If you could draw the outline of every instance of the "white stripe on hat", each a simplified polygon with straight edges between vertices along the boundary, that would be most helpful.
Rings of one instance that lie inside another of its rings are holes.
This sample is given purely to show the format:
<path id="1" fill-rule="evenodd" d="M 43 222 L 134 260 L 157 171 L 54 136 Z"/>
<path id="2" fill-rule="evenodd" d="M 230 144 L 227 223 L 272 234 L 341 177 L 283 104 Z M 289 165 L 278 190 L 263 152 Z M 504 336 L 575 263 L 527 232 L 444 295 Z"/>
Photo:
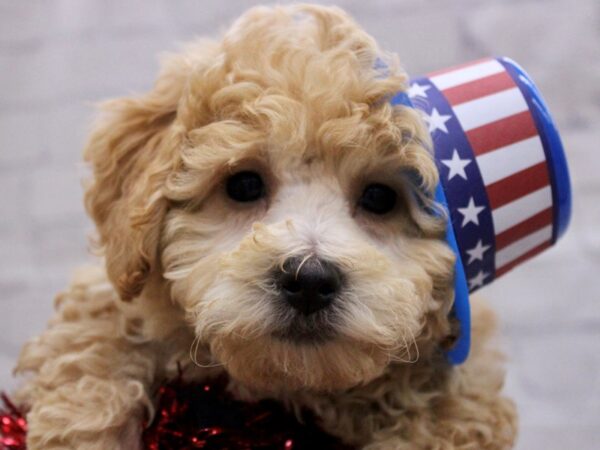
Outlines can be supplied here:
<path id="1" fill-rule="evenodd" d="M 541 139 L 537 135 L 483 154 L 476 158 L 478 166 L 484 182 L 486 186 L 546 160 Z"/>
<path id="2" fill-rule="evenodd" d="M 521 239 L 496 252 L 495 261 L 496 269 L 499 269 L 515 260 L 536 247 L 548 241 L 552 238 L 552 224 L 545 227 L 528 235 Z"/>
<path id="3" fill-rule="evenodd" d="M 478 127 L 513 115 L 528 110 L 528 106 L 521 93 L 518 87 L 516 87 L 493 94 L 478 98 L 478 99 L 463 103 L 454 107 L 454 112 L 465 132 Z"/>
<path id="4" fill-rule="evenodd" d="M 494 59 L 492 60 L 486 61 L 431 77 L 430 80 L 439 90 L 443 90 L 498 73 L 505 71 L 503 65 Z"/>
<path id="5" fill-rule="evenodd" d="M 551 186 L 546 186 L 529 194 L 500 207 L 492 211 L 494 230 L 496 235 L 526 220 L 536 214 L 544 210 L 552 205 L 552 201 Z"/>

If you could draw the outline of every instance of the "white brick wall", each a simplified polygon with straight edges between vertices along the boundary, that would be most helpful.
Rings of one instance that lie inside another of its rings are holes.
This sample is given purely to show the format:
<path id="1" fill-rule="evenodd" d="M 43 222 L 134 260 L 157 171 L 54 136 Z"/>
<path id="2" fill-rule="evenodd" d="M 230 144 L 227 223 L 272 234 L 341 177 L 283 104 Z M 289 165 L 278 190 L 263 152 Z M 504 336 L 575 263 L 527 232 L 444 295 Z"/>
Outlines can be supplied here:
<path id="1" fill-rule="evenodd" d="M 524 65 L 544 94 L 562 133 L 572 173 L 575 203 L 572 227 L 559 245 L 484 290 L 502 316 L 504 342 L 510 356 L 507 389 L 520 406 L 522 430 L 518 449 L 594 450 L 600 446 L 600 206 L 600 25 L 600 5 L 597 0 L 461 1 L 339 1 L 385 48 L 398 52 L 407 69 L 414 75 L 487 55 L 508 55 Z M 89 1 L 67 0 L 15 2 L 0 0 L 0 202 L 2 209 L 0 227 L 0 389 L 15 385 L 9 373 L 23 340 L 41 331 L 50 313 L 53 294 L 66 283 L 73 268 L 88 260 L 85 237 L 92 227 L 82 211 L 80 180 L 81 175 L 80 152 L 92 113 L 91 104 L 103 98 L 144 90 L 150 86 L 157 69 L 156 55 L 198 35 L 213 34 L 255 1 Z"/>

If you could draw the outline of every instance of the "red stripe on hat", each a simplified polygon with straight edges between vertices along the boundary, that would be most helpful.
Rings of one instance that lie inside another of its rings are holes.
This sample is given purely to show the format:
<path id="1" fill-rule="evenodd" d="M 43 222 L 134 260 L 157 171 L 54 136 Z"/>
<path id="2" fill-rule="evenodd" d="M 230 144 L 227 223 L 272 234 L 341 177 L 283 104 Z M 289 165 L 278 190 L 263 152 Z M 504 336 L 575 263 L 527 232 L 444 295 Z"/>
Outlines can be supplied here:
<path id="1" fill-rule="evenodd" d="M 436 76 L 437 76 L 458 70 L 463 69 L 482 63 L 493 60 L 495 58 L 491 58 L 487 57 L 489 58 L 484 58 L 466 63 L 454 66 L 450 68 L 443 69 L 428 73 L 426 76 L 430 78 Z"/>
<path id="2" fill-rule="evenodd" d="M 520 141 L 537 135 L 538 132 L 529 111 L 524 111 L 508 117 L 473 129 L 466 132 L 467 137 L 475 155 L 477 156 L 488 152 Z"/>
<path id="3" fill-rule="evenodd" d="M 496 74 L 492 75 L 476 80 L 457 86 L 443 90 L 443 94 L 451 105 L 455 106 L 462 103 L 502 91 L 516 86 L 510 75 L 506 72 L 501 72 Z"/>
<path id="4" fill-rule="evenodd" d="M 550 207 L 520 223 L 496 235 L 495 242 L 496 252 L 534 232 L 547 226 L 552 224 L 553 218 L 552 208 Z"/>
<path id="5" fill-rule="evenodd" d="M 522 255 L 516 259 L 505 265 L 501 267 L 496 269 L 495 278 L 497 278 L 501 276 L 512 269 L 516 266 L 527 260 L 540 253 L 551 246 L 551 241 L 546 241 L 548 242 L 543 243 Z"/>
<path id="6" fill-rule="evenodd" d="M 486 186 L 490 207 L 494 209 L 498 208 L 546 186 L 549 184 L 549 177 L 546 162 L 544 161 Z"/>

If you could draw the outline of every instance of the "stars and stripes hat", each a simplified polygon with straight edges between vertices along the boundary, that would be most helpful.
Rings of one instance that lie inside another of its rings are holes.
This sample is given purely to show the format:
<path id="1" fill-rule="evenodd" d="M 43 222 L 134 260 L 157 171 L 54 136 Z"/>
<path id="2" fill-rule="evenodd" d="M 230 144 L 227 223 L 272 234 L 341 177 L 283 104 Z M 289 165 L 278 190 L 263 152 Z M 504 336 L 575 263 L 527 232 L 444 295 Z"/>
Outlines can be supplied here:
<path id="1" fill-rule="evenodd" d="M 468 295 L 553 245 L 567 228 L 571 211 L 571 195 L 568 169 L 561 141 L 545 104 L 529 76 L 512 60 L 503 57 L 485 59 L 429 74 L 425 77 L 411 79 L 409 91 L 395 96 L 392 103 L 413 106 L 423 112 L 433 140 L 435 157 L 440 174 L 440 185 L 436 194 L 437 200 L 446 206 L 449 214 L 448 241 L 457 254 L 454 313 L 461 325 L 461 335 L 448 356 L 452 363 L 462 363 L 468 355 L 470 323 Z"/>

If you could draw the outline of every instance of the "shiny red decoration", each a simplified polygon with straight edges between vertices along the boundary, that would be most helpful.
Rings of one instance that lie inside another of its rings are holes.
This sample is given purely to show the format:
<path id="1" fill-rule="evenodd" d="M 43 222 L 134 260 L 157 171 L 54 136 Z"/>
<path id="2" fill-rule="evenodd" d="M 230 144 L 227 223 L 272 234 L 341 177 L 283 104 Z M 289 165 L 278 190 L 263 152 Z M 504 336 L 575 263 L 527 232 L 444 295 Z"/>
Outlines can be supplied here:
<path id="1" fill-rule="evenodd" d="M 143 441 L 148 450 L 346 450 L 352 449 L 321 430 L 307 414 L 305 422 L 301 424 L 276 401 L 268 400 L 252 403 L 237 401 L 226 391 L 227 377 L 222 377 L 205 384 L 187 384 L 180 379 L 164 385 L 159 389 L 159 403 L 154 421 L 143 433 Z"/>
<path id="2" fill-rule="evenodd" d="M 269 400 L 252 403 L 237 401 L 226 391 L 227 378 L 223 377 L 203 384 L 187 384 L 180 378 L 161 386 L 157 392 L 158 402 L 155 419 L 141 431 L 146 450 L 353 450 L 335 438 L 323 432 L 307 413 L 305 423 L 300 423 L 277 402 Z M 0 450 L 26 450 L 27 424 L 22 412 L 2 393 L 4 407 L 0 409 Z"/>
<path id="3" fill-rule="evenodd" d="M 0 408 L 0 450 L 26 450 L 26 441 L 27 424 L 25 419 L 20 411 L 8 398 L 3 392 L 1 396 L 4 408 Z"/>

